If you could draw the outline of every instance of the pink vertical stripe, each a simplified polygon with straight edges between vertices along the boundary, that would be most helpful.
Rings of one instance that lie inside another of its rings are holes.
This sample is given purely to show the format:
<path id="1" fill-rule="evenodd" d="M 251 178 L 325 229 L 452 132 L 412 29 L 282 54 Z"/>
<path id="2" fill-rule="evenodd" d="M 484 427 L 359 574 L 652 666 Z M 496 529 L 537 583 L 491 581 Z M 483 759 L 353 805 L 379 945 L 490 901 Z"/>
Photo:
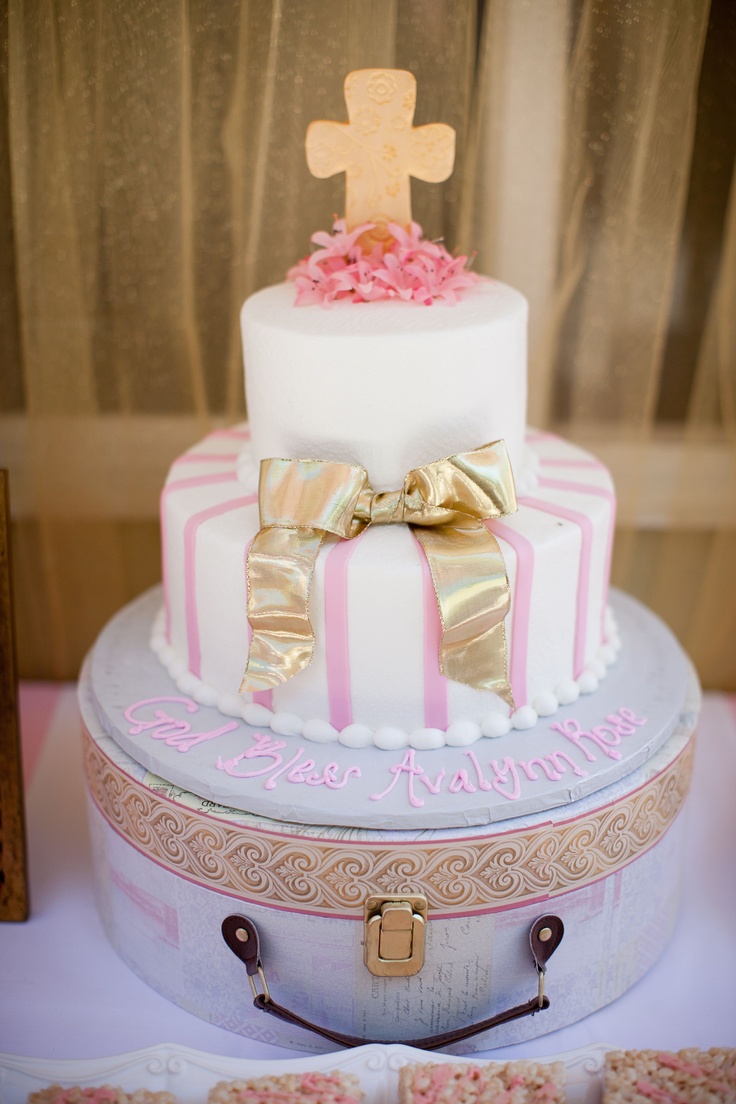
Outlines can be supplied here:
<path id="1" fill-rule="evenodd" d="M 184 533 L 184 564 L 185 610 L 187 634 L 188 668 L 196 677 L 201 677 L 201 656 L 196 593 L 196 543 L 199 530 L 207 521 L 236 509 L 251 505 L 258 501 L 257 493 L 248 496 L 229 500 L 212 506 L 193 515 L 186 521 Z"/>
<path id="2" fill-rule="evenodd" d="M 573 660 L 573 674 L 576 679 L 584 669 L 586 649 L 586 629 L 588 609 L 593 528 L 589 517 L 578 511 L 532 497 L 526 496 L 518 500 L 523 505 L 567 520 L 577 525 L 581 531 L 581 549 L 576 600 L 576 612 Z"/>
<path id="3" fill-rule="evenodd" d="M 244 575 L 246 602 L 244 611 L 247 643 L 247 649 L 249 649 L 252 636 L 252 630 L 247 615 L 249 588 L 248 582 L 247 563 L 248 556 L 253 539 L 247 543 L 244 552 Z M 265 691 L 257 691 L 252 693 L 252 699 L 254 703 L 260 704 L 273 711 L 273 690 L 267 690 Z"/>
<path id="4" fill-rule="evenodd" d="M 526 444 L 542 442 L 548 440 L 557 440 L 555 435 L 546 431 L 527 431 L 525 438 Z"/>
<path id="5" fill-rule="evenodd" d="M 234 471 L 233 472 L 215 473 L 184 479 L 168 481 L 163 487 L 160 498 L 160 523 L 162 550 L 162 580 L 164 597 L 165 619 L 165 634 L 167 642 L 171 644 L 171 612 L 168 581 L 167 565 L 168 561 L 168 536 L 165 503 L 171 493 L 181 490 L 237 481 L 237 475 Z"/>
<path id="6" fill-rule="evenodd" d="M 539 457 L 539 464 L 544 467 L 555 467 L 606 470 L 605 465 L 600 461 L 594 458 L 572 458 L 568 459 L 558 458 L 551 458 Z"/>
<path id="7" fill-rule="evenodd" d="M 437 603 L 437 599 L 427 559 L 421 544 L 417 541 L 420 553 L 423 585 L 424 635 L 423 645 L 424 699 L 425 725 L 430 728 L 447 729 L 449 725 L 449 713 L 447 680 L 442 674 L 439 668 L 439 657 L 442 629 Z"/>
<path id="8" fill-rule="evenodd" d="M 511 653 L 509 673 L 514 702 L 517 709 L 527 704 L 527 672 L 533 581 L 535 562 L 534 546 L 530 540 L 514 529 L 500 521 L 485 521 L 485 525 L 495 536 L 503 538 L 513 548 L 517 558 L 517 569 L 511 608 Z"/>
<path id="9" fill-rule="evenodd" d="M 190 452 L 184 454 L 176 459 L 172 465 L 172 469 L 181 465 L 192 464 L 202 462 L 211 462 L 234 463 L 238 458 L 239 453 L 218 453 L 196 452 Z"/>
<path id="10" fill-rule="evenodd" d="M 223 437 L 244 440 L 249 440 L 251 435 L 249 429 L 245 428 L 229 427 L 214 430 L 205 440 L 215 437 Z"/>
<path id="11" fill-rule="evenodd" d="M 339 540 L 327 555 L 325 566 L 324 598 L 325 606 L 325 636 L 329 713 L 330 722 L 339 732 L 353 722 L 352 709 L 348 621 L 347 582 L 348 564 L 364 534 L 350 540 Z"/>
<path id="12" fill-rule="evenodd" d="M 610 487 L 602 487 L 560 480 L 540 479 L 539 486 L 556 489 L 567 490 L 579 493 L 596 495 L 607 500 L 610 507 L 610 516 L 604 567 L 604 597 L 602 615 L 601 638 L 605 640 L 605 616 L 609 590 L 616 517 L 616 496 L 614 490 Z"/>

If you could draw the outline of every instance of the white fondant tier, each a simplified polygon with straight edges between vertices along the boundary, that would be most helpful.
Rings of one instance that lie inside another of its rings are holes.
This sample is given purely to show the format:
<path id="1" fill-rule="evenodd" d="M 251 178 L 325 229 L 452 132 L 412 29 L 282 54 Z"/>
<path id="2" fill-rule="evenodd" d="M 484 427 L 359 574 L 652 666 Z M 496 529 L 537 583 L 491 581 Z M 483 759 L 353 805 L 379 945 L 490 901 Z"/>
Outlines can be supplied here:
<path id="1" fill-rule="evenodd" d="M 506 285 L 484 278 L 455 304 L 436 302 L 429 306 L 390 301 L 356 304 L 338 301 L 329 307 L 294 307 L 295 285 L 284 284 L 264 289 L 248 299 L 241 312 L 248 411 L 255 462 L 274 457 L 335 460 L 363 465 L 376 491 L 398 489 L 409 470 L 448 455 L 504 438 L 515 473 L 522 468 L 526 417 L 526 346 L 527 302 L 521 294 Z"/>
<path id="2" fill-rule="evenodd" d="M 215 432 L 172 465 L 161 500 L 165 611 L 153 631 L 152 645 L 182 691 L 229 714 L 282 734 L 357 747 L 373 744 L 388 749 L 470 745 L 482 736 L 497 737 L 514 728 L 525 729 L 597 687 L 619 644 L 614 626 L 605 622 L 616 499 L 608 470 L 592 456 L 552 435 L 531 433 L 526 444 L 537 454 L 537 485 L 520 496 L 518 513 L 488 525 L 500 542 L 513 597 L 506 623 L 510 679 L 517 709 L 513 715 L 497 696 L 443 678 L 438 669 L 439 620 L 431 579 L 419 546 L 406 526 L 371 527 L 353 541 L 326 541 L 317 561 L 309 608 L 317 644 L 311 665 L 269 694 L 237 695 L 247 658 L 249 635 L 245 563 L 248 547 L 260 524 L 247 428 Z"/>

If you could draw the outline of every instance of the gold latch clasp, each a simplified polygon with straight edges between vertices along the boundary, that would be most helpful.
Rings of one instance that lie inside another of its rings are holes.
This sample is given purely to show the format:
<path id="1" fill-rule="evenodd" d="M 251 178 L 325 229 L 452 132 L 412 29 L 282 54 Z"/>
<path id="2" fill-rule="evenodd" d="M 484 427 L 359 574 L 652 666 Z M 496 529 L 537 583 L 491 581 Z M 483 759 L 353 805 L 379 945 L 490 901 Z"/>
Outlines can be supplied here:
<path id="1" fill-rule="evenodd" d="M 387 895 L 367 898 L 364 909 L 364 963 L 374 976 L 412 976 L 420 971 L 424 963 L 425 928 L 428 909 L 427 900 L 423 895 Z"/>

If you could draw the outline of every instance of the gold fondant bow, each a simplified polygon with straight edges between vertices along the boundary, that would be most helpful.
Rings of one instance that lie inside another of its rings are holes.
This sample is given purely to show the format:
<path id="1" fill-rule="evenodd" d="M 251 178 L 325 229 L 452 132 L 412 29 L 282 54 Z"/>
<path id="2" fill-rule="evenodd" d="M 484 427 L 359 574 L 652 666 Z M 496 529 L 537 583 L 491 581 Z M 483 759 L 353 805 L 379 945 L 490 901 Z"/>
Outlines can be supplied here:
<path id="1" fill-rule="evenodd" d="M 424 549 L 432 577 L 442 628 L 438 668 L 448 678 L 496 693 L 514 709 L 508 676 L 504 620 L 510 605 L 509 583 L 499 545 L 482 520 L 502 517 L 516 510 L 515 485 L 503 440 L 470 452 L 460 453 L 409 472 L 400 491 L 374 493 L 363 467 L 330 461 L 271 459 L 261 461 L 259 490 L 260 530 L 252 542 L 247 561 L 248 613 L 252 637 L 241 691 L 264 691 L 285 682 L 310 662 L 314 647 L 314 635 L 308 614 L 310 588 L 317 555 L 327 533 L 350 540 L 371 524 L 407 523 Z"/>

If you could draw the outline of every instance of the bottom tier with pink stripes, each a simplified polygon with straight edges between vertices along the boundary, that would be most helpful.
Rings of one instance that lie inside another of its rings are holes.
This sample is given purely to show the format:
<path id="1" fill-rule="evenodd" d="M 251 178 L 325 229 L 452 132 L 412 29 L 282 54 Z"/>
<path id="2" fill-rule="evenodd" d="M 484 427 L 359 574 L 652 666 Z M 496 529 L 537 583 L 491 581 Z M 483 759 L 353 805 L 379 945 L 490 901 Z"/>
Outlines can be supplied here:
<path id="1" fill-rule="evenodd" d="M 615 517 L 615 496 L 609 471 L 593 456 L 553 435 L 530 433 L 526 442 L 531 461 L 519 486 L 519 512 L 489 525 L 504 555 L 511 591 L 511 608 L 506 623 L 509 672 L 516 707 L 513 713 L 499 697 L 444 678 L 438 667 L 440 624 L 430 574 L 420 546 L 405 526 L 371 527 L 352 541 L 326 540 L 317 563 L 309 608 L 317 644 L 311 665 L 272 692 L 238 695 L 248 650 L 246 555 L 259 525 L 256 474 L 249 458 L 248 431 L 243 427 L 215 432 L 173 464 L 162 494 L 161 511 L 165 603 L 152 631 L 151 644 L 183 693 L 276 733 L 356 747 L 374 744 L 384 748 L 458 746 L 531 726 L 583 694 L 594 693 L 621 644 L 606 608 Z"/>

